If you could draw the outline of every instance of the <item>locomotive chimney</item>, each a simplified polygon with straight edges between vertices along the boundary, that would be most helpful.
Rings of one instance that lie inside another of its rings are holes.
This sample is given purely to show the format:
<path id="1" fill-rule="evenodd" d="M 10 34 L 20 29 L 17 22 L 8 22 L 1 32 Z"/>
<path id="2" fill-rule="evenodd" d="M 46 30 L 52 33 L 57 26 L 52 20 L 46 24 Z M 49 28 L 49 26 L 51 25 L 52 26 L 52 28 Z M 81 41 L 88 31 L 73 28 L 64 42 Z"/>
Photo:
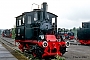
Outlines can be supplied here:
<path id="1" fill-rule="evenodd" d="M 45 1 L 42 6 L 43 14 L 43 19 L 47 19 L 47 3 Z"/>

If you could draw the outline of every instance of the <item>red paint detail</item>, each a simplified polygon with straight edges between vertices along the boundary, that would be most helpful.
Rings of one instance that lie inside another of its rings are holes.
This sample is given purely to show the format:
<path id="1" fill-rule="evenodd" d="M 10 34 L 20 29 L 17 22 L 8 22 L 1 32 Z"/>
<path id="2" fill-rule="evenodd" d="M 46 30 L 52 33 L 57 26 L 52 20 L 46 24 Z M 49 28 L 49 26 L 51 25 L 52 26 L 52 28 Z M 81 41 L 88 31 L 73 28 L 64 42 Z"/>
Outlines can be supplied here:
<path id="1" fill-rule="evenodd" d="M 62 56 L 62 53 L 60 52 L 60 46 L 65 47 L 66 43 L 64 41 L 61 41 L 61 42 L 56 41 L 55 35 L 46 35 L 48 38 L 47 39 L 53 39 L 51 38 L 52 37 L 54 38 L 53 40 L 51 40 L 49 41 L 47 40 L 48 41 L 48 46 L 46 47 L 45 48 L 43 46 L 42 43 L 43 43 L 43 41 L 38 42 L 37 40 L 15 40 L 15 42 L 23 43 L 26 44 L 28 50 L 30 48 L 29 45 L 31 43 L 36 45 L 36 44 L 41 47 L 44 48 L 44 54 L 42 55 L 42 58 L 46 57 L 46 56 L 55 56 L 55 55 L 59 55 Z M 22 44 L 19 45 L 19 49 L 23 51 L 24 50 L 23 47 L 25 46 Z M 56 49 L 56 51 L 53 51 L 53 49 Z M 34 56 L 37 56 L 33 53 Z M 27 43 L 29 43 L 27 44 Z M 55 39 L 55 40 L 54 39 Z"/>
<path id="2" fill-rule="evenodd" d="M 38 41 L 38 46 L 41 46 L 42 47 L 43 42 L 41 40 L 39 43 Z"/>
<path id="3" fill-rule="evenodd" d="M 24 50 L 24 48 L 23 50 L 24 46 L 21 42 L 20 45 L 18 47 L 23 53 Z"/>
<path id="4" fill-rule="evenodd" d="M 29 50 L 30 48 L 29 44 L 26 44 L 26 49 Z"/>
<path id="5" fill-rule="evenodd" d="M 16 42 L 20 42 L 29 43 L 38 44 L 38 41 L 36 40 L 15 40 Z"/>
<path id="6" fill-rule="evenodd" d="M 36 57 L 36 55 L 33 51 L 33 56 Z"/>
<path id="7" fill-rule="evenodd" d="M 4 34 L 2 33 L 3 38 L 4 36 Z"/>
<path id="8" fill-rule="evenodd" d="M 10 37 L 11 39 L 12 35 L 10 32 Z"/>
<path id="9" fill-rule="evenodd" d="M 86 44 L 90 45 L 90 40 L 80 40 L 78 41 L 82 44 Z"/>
<path id="10" fill-rule="evenodd" d="M 56 41 L 57 40 L 55 35 L 45 35 L 46 40 L 49 41 Z"/>
<path id="11" fill-rule="evenodd" d="M 68 36 L 68 34 L 64 34 L 64 36 Z"/>
<path id="12" fill-rule="evenodd" d="M 57 39 L 60 39 L 60 35 L 59 36 L 58 34 Z"/>
<path id="13" fill-rule="evenodd" d="M 11 38 L 12 36 L 12 34 L 9 34 L 9 36 L 5 36 L 3 32 L 2 36 L 5 37 Z"/>
<path id="14" fill-rule="evenodd" d="M 74 36 L 70 36 L 70 40 L 74 39 Z"/>
<path id="15" fill-rule="evenodd" d="M 58 55 L 62 56 L 62 53 L 60 51 L 60 46 L 65 45 L 65 42 L 48 42 L 48 46 L 45 48 L 44 53 L 42 56 L 42 58 L 48 56 L 53 56 Z M 56 51 L 53 51 L 53 49 L 56 49 Z"/>
<path id="16" fill-rule="evenodd" d="M 38 44 L 38 41 L 36 40 L 15 40 L 15 42 L 19 42 L 21 44 L 18 46 L 21 51 L 23 52 L 24 50 L 24 49 L 23 49 L 25 45 L 23 44 L 26 44 L 25 50 L 26 49 L 28 49 L 26 50 L 30 49 L 29 44 L 34 44 Z M 28 43 L 28 44 L 27 44 L 27 43 Z"/>

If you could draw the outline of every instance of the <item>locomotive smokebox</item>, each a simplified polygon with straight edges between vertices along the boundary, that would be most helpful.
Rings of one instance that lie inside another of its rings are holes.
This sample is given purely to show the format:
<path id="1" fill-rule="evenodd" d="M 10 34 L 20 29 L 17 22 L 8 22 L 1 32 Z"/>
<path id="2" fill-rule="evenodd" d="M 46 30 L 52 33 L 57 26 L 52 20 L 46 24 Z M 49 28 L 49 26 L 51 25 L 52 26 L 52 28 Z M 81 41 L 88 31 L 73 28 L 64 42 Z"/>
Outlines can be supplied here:
<path id="1" fill-rule="evenodd" d="M 47 19 L 47 3 L 45 2 L 44 1 L 42 5 L 43 15 L 43 19 Z"/>

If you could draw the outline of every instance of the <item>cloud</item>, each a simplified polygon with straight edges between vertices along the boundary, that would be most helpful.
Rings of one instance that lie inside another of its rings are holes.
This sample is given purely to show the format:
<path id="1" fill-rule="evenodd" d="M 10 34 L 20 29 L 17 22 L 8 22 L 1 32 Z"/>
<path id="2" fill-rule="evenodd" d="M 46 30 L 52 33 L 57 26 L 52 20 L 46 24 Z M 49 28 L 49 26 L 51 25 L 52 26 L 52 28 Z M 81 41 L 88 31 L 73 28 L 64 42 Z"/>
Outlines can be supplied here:
<path id="1" fill-rule="evenodd" d="M 80 6 L 79 8 L 77 7 L 72 8 L 70 12 L 68 10 L 68 14 L 67 12 L 66 14 L 61 16 L 61 18 L 66 18 L 72 20 L 73 20 L 86 19 L 84 20 L 89 19 L 90 19 L 90 7 L 88 6 L 81 8 Z"/>
<path id="2" fill-rule="evenodd" d="M 56 7 L 56 10 L 53 11 L 56 11 L 57 9 L 57 12 L 55 12 L 58 16 L 58 27 L 65 28 L 69 28 L 69 29 L 74 27 L 78 27 L 77 28 L 82 26 L 82 22 L 86 22 L 90 20 L 90 1 L 89 0 L 85 0 L 79 1 L 81 0 L 76 1 L 78 0 L 74 1 L 76 0 L 72 1 L 68 0 L 70 1 L 65 1 L 67 2 L 63 1 L 60 3 L 58 1 L 58 5 L 60 6 Z"/>
<path id="3" fill-rule="evenodd" d="M 89 5 L 90 1 L 71 1 L 67 4 L 69 5 L 64 6 L 62 10 L 61 11 L 60 18 L 65 18 L 71 20 L 75 20 L 86 19 L 84 20 L 90 19 L 90 3 Z M 64 4 L 66 4 L 65 2 Z M 59 7 L 59 9 L 60 9 L 60 8 Z"/>
<path id="4" fill-rule="evenodd" d="M 11 0 L 6 1 L 8 0 L 1 0 L 0 3 L 0 28 L 12 28 L 13 26 L 14 24 L 15 26 L 15 17 L 23 13 L 24 12 L 30 12 L 32 8 L 30 7 L 32 7 L 32 3 L 35 3 L 41 5 L 43 1 L 44 2 L 47 2 L 48 6 L 48 11 L 53 13 L 57 15 L 58 15 L 58 27 L 62 27 L 67 28 L 77 27 L 81 26 L 81 22 L 84 21 L 89 21 L 90 19 L 90 1 L 88 0 L 56 0 L 58 1 L 54 0 L 53 1 L 49 0 L 37 0 L 39 1 L 34 0 L 30 1 L 32 0 L 13 0 L 15 1 Z M 34 5 L 33 8 L 37 8 L 38 7 Z"/>
<path id="5" fill-rule="evenodd" d="M 60 28 L 62 28 L 71 29 L 71 28 L 80 26 L 82 25 L 78 22 L 66 19 L 57 19 L 59 20 L 57 24 L 59 25 L 56 25 Z"/>
<path id="6" fill-rule="evenodd" d="M 57 23 L 58 28 L 62 28 L 71 29 L 74 27 L 75 27 L 77 28 L 82 27 L 82 22 L 86 22 L 90 21 L 90 20 L 79 19 L 78 21 L 76 20 L 72 20 L 66 19 L 62 18 L 64 19 L 58 18 Z"/>

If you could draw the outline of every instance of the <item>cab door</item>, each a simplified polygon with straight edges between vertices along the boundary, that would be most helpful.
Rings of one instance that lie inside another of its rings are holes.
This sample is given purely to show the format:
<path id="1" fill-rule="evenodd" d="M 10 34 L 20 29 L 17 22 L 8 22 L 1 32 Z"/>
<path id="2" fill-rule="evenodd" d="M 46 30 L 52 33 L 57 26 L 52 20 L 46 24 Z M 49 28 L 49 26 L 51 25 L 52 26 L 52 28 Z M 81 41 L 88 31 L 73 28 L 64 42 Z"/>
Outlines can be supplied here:
<path id="1" fill-rule="evenodd" d="M 28 13 L 26 14 L 25 27 L 25 39 L 28 40 L 32 39 L 33 37 L 33 30 L 32 26 L 33 20 L 33 12 Z"/>

